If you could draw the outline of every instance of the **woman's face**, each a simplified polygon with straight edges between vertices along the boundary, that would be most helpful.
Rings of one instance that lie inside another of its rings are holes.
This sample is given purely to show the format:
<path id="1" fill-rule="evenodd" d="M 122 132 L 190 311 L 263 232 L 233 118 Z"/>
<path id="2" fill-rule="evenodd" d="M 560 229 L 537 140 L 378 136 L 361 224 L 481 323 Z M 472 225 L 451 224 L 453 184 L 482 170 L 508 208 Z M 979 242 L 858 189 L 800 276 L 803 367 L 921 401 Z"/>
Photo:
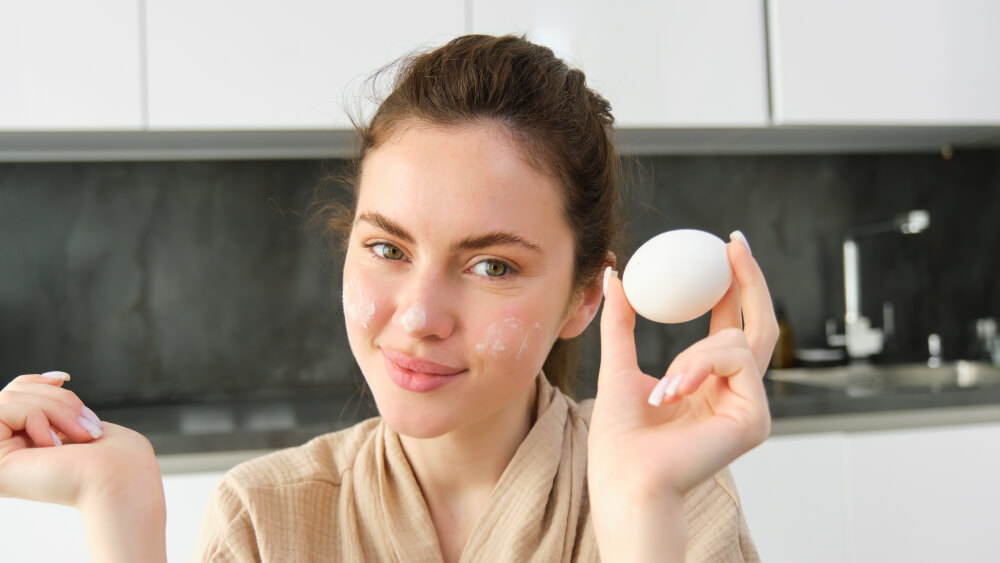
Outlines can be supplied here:
<path id="1" fill-rule="evenodd" d="M 421 124 L 406 125 L 366 156 L 360 181 L 357 210 L 345 262 L 343 299 L 349 342 L 384 419 L 396 431 L 412 437 L 434 437 L 523 408 L 533 391 L 533 382 L 556 338 L 577 336 L 592 318 L 598 304 L 572 294 L 574 236 L 563 216 L 560 189 L 556 181 L 525 163 L 503 129 L 493 123 L 446 128 Z"/>

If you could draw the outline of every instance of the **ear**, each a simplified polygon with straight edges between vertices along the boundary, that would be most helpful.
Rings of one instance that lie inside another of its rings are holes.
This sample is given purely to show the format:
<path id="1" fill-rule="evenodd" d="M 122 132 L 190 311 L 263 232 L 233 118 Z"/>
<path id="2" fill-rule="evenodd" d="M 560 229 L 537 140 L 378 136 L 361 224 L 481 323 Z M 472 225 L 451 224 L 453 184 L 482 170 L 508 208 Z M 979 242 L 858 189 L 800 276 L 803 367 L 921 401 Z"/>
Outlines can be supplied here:
<path id="1" fill-rule="evenodd" d="M 580 335 L 589 325 L 596 315 L 603 300 L 603 274 L 606 267 L 616 268 L 616 257 L 614 253 L 609 251 L 604 265 L 601 269 L 600 273 L 588 286 L 584 288 L 581 294 L 575 298 L 567 318 L 558 336 L 563 339 L 571 339 Z"/>

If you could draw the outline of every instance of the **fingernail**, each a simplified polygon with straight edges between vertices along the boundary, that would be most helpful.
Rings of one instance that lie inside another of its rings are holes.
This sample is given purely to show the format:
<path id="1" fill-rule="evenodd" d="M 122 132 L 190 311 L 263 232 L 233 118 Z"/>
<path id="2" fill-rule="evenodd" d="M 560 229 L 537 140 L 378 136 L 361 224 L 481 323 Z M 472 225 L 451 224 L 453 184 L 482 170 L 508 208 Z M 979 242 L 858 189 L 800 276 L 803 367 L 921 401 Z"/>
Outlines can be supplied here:
<path id="1" fill-rule="evenodd" d="M 102 427 L 103 425 L 102 421 L 99 418 L 92 410 L 85 406 L 81 407 L 81 414 L 86 418 L 91 421 L 94 425 L 98 427 Z"/>
<path id="2" fill-rule="evenodd" d="M 665 376 L 658 381 L 658 382 L 651 393 L 648 399 L 649 404 L 657 408 L 662 402 L 665 390 L 670 382 L 670 376 Z"/>
<path id="3" fill-rule="evenodd" d="M 675 375 L 665 391 L 666 396 L 674 396 L 676 393 L 681 383 L 684 378 L 684 374 Z"/>
<path id="4" fill-rule="evenodd" d="M 607 290 L 608 282 L 611 277 L 618 278 L 618 272 L 610 266 L 607 266 L 604 272 L 603 285 L 603 294 L 606 295 Z"/>
<path id="5" fill-rule="evenodd" d="M 752 251 L 748 242 L 746 238 L 743 233 L 739 230 L 734 230 L 730 235 L 731 240 L 740 242 L 747 248 L 748 252 L 752 255 Z"/>
<path id="6" fill-rule="evenodd" d="M 58 379 L 64 381 L 70 381 L 70 376 L 68 373 L 60 371 L 50 371 L 40 374 L 43 377 L 51 379 Z"/>
<path id="7" fill-rule="evenodd" d="M 80 425 L 95 439 L 99 438 L 103 433 L 101 429 L 85 417 L 81 416 L 77 420 Z"/>
<path id="8" fill-rule="evenodd" d="M 56 434 L 51 428 L 49 431 L 55 446 L 61 446 L 62 442 Z"/>

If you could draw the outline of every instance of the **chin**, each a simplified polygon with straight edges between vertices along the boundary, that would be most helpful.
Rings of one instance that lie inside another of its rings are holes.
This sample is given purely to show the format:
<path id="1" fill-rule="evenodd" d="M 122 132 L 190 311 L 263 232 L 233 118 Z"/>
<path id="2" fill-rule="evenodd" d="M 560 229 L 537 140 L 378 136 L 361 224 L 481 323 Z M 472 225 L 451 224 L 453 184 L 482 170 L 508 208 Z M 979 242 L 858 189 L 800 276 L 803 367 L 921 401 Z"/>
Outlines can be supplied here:
<path id="1" fill-rule="evenodd" d="M 439 437 L 456 429 L 458 425 L 452 420 L 448 420 L 447 416 L 440 407 L 434 408 L 431 413 L 423 409 L 412 409 L 398 405 L 383 407 L 379 405 L 380 416 L 387 425 L 398 434 L 419 439 L 429 439 Z"/>

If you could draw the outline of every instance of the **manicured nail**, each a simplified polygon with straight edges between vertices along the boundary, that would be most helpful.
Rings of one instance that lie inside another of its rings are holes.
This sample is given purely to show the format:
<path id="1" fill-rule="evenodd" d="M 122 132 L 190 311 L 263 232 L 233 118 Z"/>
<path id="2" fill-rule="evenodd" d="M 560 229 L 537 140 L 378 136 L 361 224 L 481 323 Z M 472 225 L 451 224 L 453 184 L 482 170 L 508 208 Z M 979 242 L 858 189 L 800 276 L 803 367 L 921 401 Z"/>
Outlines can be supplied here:
<path id="1" fill-rule="evenodd" d="M 618 272 L 610 266 L 607 266 L 604 272 L 603 283 L 603 292 L 605 296 L 607 291 L 608 282 L 611 277 L 618 278 Z"/>
<path id="2" fill-rule="evenodd" d="M 730 235 L 731 240 L 740 242 L 747 248 L 748 252 L 752 255 L 752 251 L 748 242 L 746 238 L 741 231 L 735 229 Z"/>
<path id="3" fill-rule="evenodd" d="M 665 390 L 670 382 L 670 376 L 665 376 L 658 381 L 658 382 L 651 393 L 648 399 L 648 403 L 657 408 L 662 402 Z"/>
<path id="4" fill-rule="evenodd" d="M 81 407 L 81 414 L 99 428 L 103 426 L 102 422 L 96 414 L 92 410 L 85 406 Z"/>
<path id="5" fill-rule="evenodd" d="M 70 381 L 70 376 L 68 373 L 60 371 L 50 371 L 40 374 L 43 377 L 51 379 L 56 379 L 64 381 Z"/>
<path id="6" fill-rule="evenodd" d="M 99 438 L 103 433 L 101 429 L 86 418 L 80 416 L 77 420 L 80 425 L 95 439 Z"/>
<path id="7" fill-rule="evenodd" d="M 672 380 L 665 390 L 665 394 L 668 396 L 674 396 L 676 393 L 681 383 L 684 378 L 684 374 L 681 373 L 674 376 Z"/>
<path id="8" fill-rule="evenodd" d="M 62 442 L 56 434 L 51 428 L 49 431 L 55 446 L 61 446 Z"/>

